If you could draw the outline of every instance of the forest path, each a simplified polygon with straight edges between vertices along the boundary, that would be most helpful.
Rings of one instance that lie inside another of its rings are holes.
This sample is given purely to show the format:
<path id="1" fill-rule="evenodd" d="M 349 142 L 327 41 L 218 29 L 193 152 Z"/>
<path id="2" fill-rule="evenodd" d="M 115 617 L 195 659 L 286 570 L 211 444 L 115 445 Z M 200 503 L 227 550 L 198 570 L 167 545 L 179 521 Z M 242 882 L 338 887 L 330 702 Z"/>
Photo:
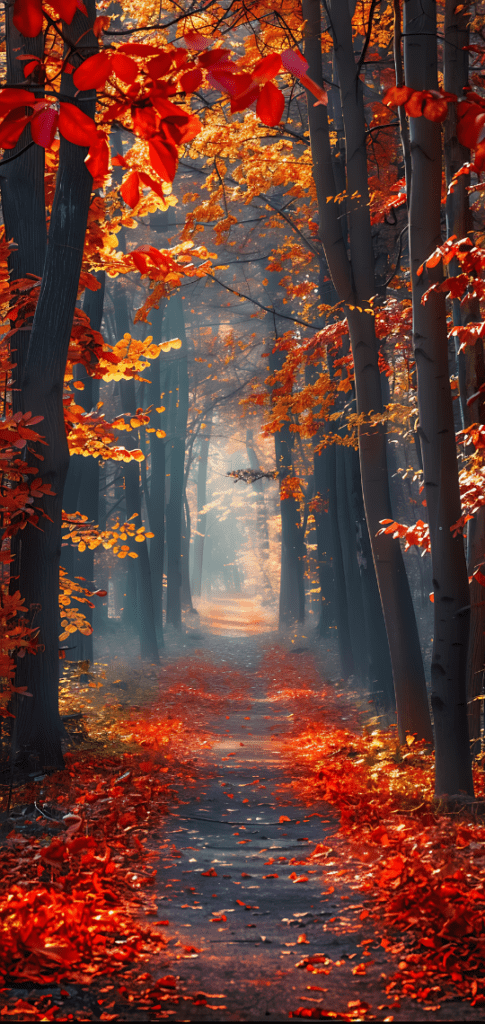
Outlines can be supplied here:
<path id="1" fill-rule="evenodd" d="M 325 866 L 305 861 L 319 842 L 330 846 L 339 824 L 334 810 L 325 803 L 302 806 L 291 787 L 290 765 L 282 745 L 300 708 L 298 694 L 291 701 L 277 689 L 282 647 L 286 647 L 285 657 L 308 658 L 301 647 L 291 647 L 291 640 L 223 635 L 220 609 L 217 615 L 217 634 L 208 639 L 200 655 L 206 662 L 207 690 L 225 696 L 223 712 L 210 718 L 210 748 L 196 754 L 192 789 L 179 787 L 179 804 L 164 821 L 159 835 L 167 852 L 161 855 L 156 884 L 158 915 L 170 921 L 169 933 L 177 944 L 168 968 L 179 977 L 178 991 L 186 997 L 170 1015 L 175 1020 L 286 1020 L 303 1009 L 352 1015 L 350 1019 L 423 1020 L 417 1005 L 409 1000 L 390 1012 L 380 972 L 393 973 L 395 965 L 369 927 L 358 919 L 365 903 L 361 891 L 338 878 L 339 860 Z M 318 718 L 323 699 L 316 689 L 312 697 L 304 696 L 304 713 Z M 321 954 L 312 968 L 297 967 L 301 959 Z M 236 691 L 227 692 L 230 678 L 236 680 Z M 200 720 L 206 725 L 206 708 L 200 706 Z M 224 678 L 218 677 L 217 666 L 224 667 Z M 360 963 L 366 964 L 360 973 L 353 973 Z M 227 619 L 235 613 L 231 603 Z"/>

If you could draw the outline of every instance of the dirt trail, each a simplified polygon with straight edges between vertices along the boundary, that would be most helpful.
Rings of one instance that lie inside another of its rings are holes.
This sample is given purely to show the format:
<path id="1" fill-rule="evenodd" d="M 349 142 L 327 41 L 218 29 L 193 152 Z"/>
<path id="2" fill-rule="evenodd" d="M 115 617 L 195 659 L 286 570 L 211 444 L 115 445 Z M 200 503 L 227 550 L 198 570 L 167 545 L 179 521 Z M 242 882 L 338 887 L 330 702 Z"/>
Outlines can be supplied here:
<path id="1" fill-rule="evenodd" d="M 182 946 L 179 963 L 171 961 L 171 970 L 180 977 L 179 990 L 192 996 L 169 1015 L 175 1020 L 284 1020 L 302 1010 L 350 1014 L 353 1019 L 404 1020 L 429 1020 L 421 1007 L 406 999 L 400 1006 L 384 995 L 385 979 L 396 969 L 397 961 L 385 953 L 370 927 L 359 922 L 365 899 L 361 892 L 338 878 L 339 863 L 325 868 L 304 861 L 319 842 L 329 844 L 339 825 L 334 810 L 325 803 L 304 807 L 292 796 L 282 740 L 291 726 L 297 707 L 275 703 L 274 682 L 257 671 L 262 647 L 256 636 L 242 637 L 241 610 L 235 601 L 216 608 L 214 638 L 205 645 L 215 660 L 246 676 L 247 688 L 224 714 L 211 720 L 212 746 L 196 758 L 196 784 L 190 793 L 180 791 L 181 805 L 164 821 L 160 839 L 172 841 L 180 855 L 162 858 L 158 871 L 156 899 L 159 917 L 170 920 L 169 931 Z M 438 1019 L 477 1019 L 468 1004 L 447 1004 L 432 1016 Z M 312 967 L 300 962 L 318 956 Z M 210 626 L 210 612 L 207 608 L 204 627 Z M 315 694 L 315 715 L 320 701 Z M 263 638 L 267 651 L 269 636 Z M 295 657 L 303 650 L 296 646 Z"/>

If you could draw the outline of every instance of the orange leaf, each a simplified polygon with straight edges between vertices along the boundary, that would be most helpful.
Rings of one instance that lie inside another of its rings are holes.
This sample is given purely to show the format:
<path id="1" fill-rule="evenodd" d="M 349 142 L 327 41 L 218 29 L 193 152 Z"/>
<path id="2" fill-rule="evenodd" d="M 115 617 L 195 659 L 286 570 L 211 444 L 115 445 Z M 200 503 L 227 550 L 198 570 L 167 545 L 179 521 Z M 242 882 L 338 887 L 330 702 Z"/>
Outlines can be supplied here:
<path id="1" fill-rule="evenodd" d="M 418 117 L 422 116 L 424 102 L 426 98 L 426 93 L 421 91 L 413 91 L 409 99 L 405 104 L 406 113 L 411 117 Z"/>
<path id="2" fill-rule="evenodd" d="M 392 86 L 391 88 L 387 89 L 382 98 L 383 104 L 387 106 L 398 106 L 406 103 L 412 94 L 413 90 L 407 86 Z"/>

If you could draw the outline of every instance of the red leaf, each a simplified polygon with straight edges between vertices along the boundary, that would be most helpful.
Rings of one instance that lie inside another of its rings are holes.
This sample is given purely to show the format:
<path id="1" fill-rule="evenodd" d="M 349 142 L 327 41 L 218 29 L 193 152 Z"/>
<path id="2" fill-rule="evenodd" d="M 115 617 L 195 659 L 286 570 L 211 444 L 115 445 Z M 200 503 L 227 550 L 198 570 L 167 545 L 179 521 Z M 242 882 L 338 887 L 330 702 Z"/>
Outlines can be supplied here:
<path id="1" fill-rule="evenodd" d="M 327 92 L 312 79 L 305 74 L 300 76 L 300 81 L 303 86 L 315 96 L 317 100 L 317 104 L 313 104 L 316 106 L 320 104 L 327 106 L 328 104 L 328 97 Z"/>
<path id="2" fill-rule="evenodd" d="M 200 68 L 193 68 L 182 75 L 180 79 L 180 86 L 183 91 L 187 93 L 193 93 L 199 88 L 202 82 L 202 73 Z"/>
<path id="3" fill-rule="evenodd" d="M 117 52 L 111 56 L 111 64 L 116 76 L 124 82 L 130 85 L 134 83 L 138 74 L 138 66 L 134 60 L 124 53 Z"/>
<path id="4" fill-rule="evenodd" d="M 140 108 L 138 107 L 133 110 L 133 125 L 136 135 L 144 139 L 149 139 L 157 132 L 159 121 L 156 113 L 152 107 Z"/>
<path id="5" fill-rule="evenodd" d="M 473 574 L 472 578 L 481 585 L 485 587 L 485 576 L 480 570 L 476 570 Z"/>
<path id="6" fill-rule="evenodd" d="M 57 839 L 53 839 L 50 845 L 41 849 L 40 854 L 41 858 L 49 862 L 56 862 L 67 859 L 68 851 L 66 845 L 63 840 Z"/>
<path id="7" fill-rule="evenodd" d="M 426 98 L 426 92 L 414 91 L 413 92 L 409 99 L 405 104 L 406 113 L 411 117 L 418 117 L 422 116 L 423 108 L 423 104 Z"/>
<path id="8" fill-rule="evenodd" d="M 307 62 L 300 52 L 289 49 L 281 53 L 281 60 L 284 67 L 287 71 L 289 71 L 298 78 L 307 71 L 309 66 Z"/>
<path id="9" fill-rule="evenodd" d="M 182 124 L 188 119 L 189 115 L 180 107 L 168 100 L 155 90 L 150 93 L 150 98 L 153 106 L 164 120 L 168 120 Z"/>
<path id="10" fill-rule="evenodd" d="M 18 88 L 5 88 L 0 91 L 0 116 L 17 107 L 31 106 L 37 102 L 37 98 L 33 92 Z"/>
<path id="11" fill-rule="evenodd" d="M 103 31 L 106 31 L 109 27 L 110 22 L 110 18 L 106 16 L 98 16 L 95 20 L 93 26 L 93 32 L 95 37 L 99 39 L 102 35 Z"/>
<path id="12" fill-rule="evenodd" d="M 146 274 L 148 270 L 148 265 L 147 261 L 145 257 L 135 250 L 131 254 L 134 264 L 141 274 Z"/>
<path id="13" fill-rule="evenodd" d="M 230 50 L 221 48 L 211 52 L 206 52 L 201 54 L 198 59 L 199 63 L 204 67 L 207 68 L 215 66 L 219 62 L 225 60 L 230 56 Z"/>
<path id="14" fill-rule="evenodd" d="M 196 115 L 189 115 L 184 124 L 178 126 L 179 138 L 178 140 L 180 144 L 190 141 L 198 135 L 202 127 L 202 125 L 199 119 Z"/>
<path id="15" fill-rule="evenodd" d="M 89 117 L 74 104 L 61 102 L 59 116 L 59 130 L 63 137 L 72 143 L 82 146 L 89 146 L 96 142 L 97 136 L 97 130 L 94 120 Z"/>
<path id="16" fill-rule="evenodd" d="M 57 109 L 54 105 L 49 105 L 36 113 L 32 119 L 31 124 L 31 132 L 33 140 L 36 144 L 45 148 L 49 148 L 53 142 L 57 128 L 59 117 Z"/>
<path id="17" fill-rule="evenodd" d="M 157 174 L 164 180 L 168 182 L 172 182 L 175 176 L 178 161 L 176 157 L 168 146 L 158 139 L 151 139 L 149 142 L 149 152 L 151 165 Z"/>
<path id="18" fill-rule="evenodd" d="M 480 105 L 466 101 L 459 101 L 457 105 L 457 136 L 460 143 L 467 148 L 474 150 L 481 140 L 481 136 L 485 123 L 485 112 Z"/>
<path id="19" fill-rule="evenodd" d="M 140 197 L 138 172 L 132 170 L 124 179 L 120 189 L 121 194 L 125 202 L 133 209 L 138 204 Z"/>
<path id="20" fill-rule="evenodd" d="M 185 44 L 188 49 L 202 51 L 210 48 L 213 41 L 209 38 L 206 37 L 195 31 L 188 31 L 183 37 Z"/>
<path id="21" fill-rule="evenodd" d="M 166 74 L 170 68 L 174 58 L 173 52 L 168 52 L 167 51 L 158 54 L 154 59 L 150 60 L 147 66 L 148 73 L 153 80 L 156 80 Z"/>
<path id="22" fill-rule="evenodd" d="M 76 0 L 50 0 L 51 5 L 57 12 L 62 21 L 66 22 L 67 24 L 71 24 L 72 21 L 78 7 Z M 84 9 L 83 13 L 87 13 L 86 9 L 83 4 Z"/>
<path id="23" fill-rule="evenodd" d="M 90 147 L 87 155 L 85 159 L 86 166 L 94 181 L 102 183 L 102 181 L 109 171 L 109 161 L 110 151 L 105 136 L 99 133 L 96 141 Z"/>
<path id="24" fill-rule="evenodd" d="M 41 0 L 15 0 L 14 9 L 13 22 L 18 31 L 23 35 L 30 38 L 36 37 L 42 30 L 43 17 L 41 4 Z"/>
<path id="25" fill-rule="evenodd" d="M 238 91 L 238 80 L 243 76 L 238 76 L 236 70 L 236 65 L 229 61 L 215 65 L 214 69 L 209 69 L 208 74 L 208 82 L 210 87 L 224 91 L 234 96 Z M 251 76 L 247 75 L 246 78 L 248 83 L 252 82 Z"/>
<path id="26" fill-rule="evenodd" d="M 146 57 L 150 55 L 155 55 L 160 53 L 160 48 L 154 45 L 143 43 L 123 43 L 118 48 L 118 52 L 121 52 L 138 56 Z"/>
<path id="27" fill-rule="evenodd" d="M 445 99 L 432 97 L 427 99 L 424 106 L 423 115 L 429 120 L 438 123 L 444 122 L 448 112 L 448 103 Z"/>
<path id="28" fill-rule="evenodd" d="M 23 69 L 24 77 L 29 77 L 35 68 L 41 63 L 39 58 L 35 58 L 31 60 L 26 64 L 25 64 Z"/>
<path id="29" fill-rule="evenodd" d="M 265 124 L 269 126 L 276 126 L 280 121 L 284 110 L 285 102 L 283 94 L 272 82 L 267 81 L 262 88 L 257 102 L 256 113 L 260 120 Z"/>
<path id="30" fill-rule="evenodd" d="M 387 89 L 382 98 L 382 104 L 389 106 L 400 106 L 408 101 L 413 92 L 411 88 L 407 86 L 392 86 L 391 88 Z"/>
<path id="31" fill-rule="evenodd" d="M 103 87 L 111 73 L 111 55 L 104 50 L 87 58 L 76 70 L 73 75 L 73 81 L 76 88 L 81 90 L 94 89 L 98 89 Z"/>
<path id="32" fill-rule="evenodd" d="M 22 109 L 18 108 L 9 112 L 3 120 L 0 126 L 0 146 L 5 149 L 10 149 L 14 147 L 27 124 L 29 123 L 30 117 L 23 114 Z"/>
<path id="33" fill-rule="evenodd" d="M 139 178 L 143 184 L 147 187 L 151 188 L 159 197 L 164 198 L 163 190 L 160 183 L 144 172 L 139 172 Z"/>
<path id="34" fill-rule="evenodd" d="M 269 54 L 258 62 L 252 73 L 252 79 L 260 84 L 270 81 L 280 72 L 282 65 L 281 57 L 277 54 Z"/>

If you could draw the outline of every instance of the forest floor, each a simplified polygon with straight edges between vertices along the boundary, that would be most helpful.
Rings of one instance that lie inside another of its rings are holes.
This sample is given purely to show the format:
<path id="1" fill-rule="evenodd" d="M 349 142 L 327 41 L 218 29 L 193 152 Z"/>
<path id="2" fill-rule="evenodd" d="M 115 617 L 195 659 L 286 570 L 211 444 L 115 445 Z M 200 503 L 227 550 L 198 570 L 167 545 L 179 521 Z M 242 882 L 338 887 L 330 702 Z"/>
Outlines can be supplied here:
<path id="1" fill-rule="evenodd" d="M 483 826 L 447 818 L 444 824 L 429 810 L 415 827 L 416 786 L 428 781 L 429 755 L 411 750 L 408 765 L 377 731 L 365 693 L 349 693 L 335 677 L 335 655 L 303 633 L 277 634 L 269 612 L 248 600 L 227 597 L 204 607 L 179 638 L 169 632 L 160 666 L 143 666 L 128 654 L 136 639 L 116 631 L 99 647 L 97 673 L 87 679 L 68 671 L 62 697 L 64 711 L 87 713 L 87 736 L 66 754 L 69 785 L 63 772 L 15 790 L 8 813 L 3 795 L 0 913 L 4 986 L 0 991 L 0 1016 L 11 1020 L 156 1020 L 168 1017 L 174 1021 L 285 1020 L 291 1017 L 346 1020 L 482 1020 L 483 951 L 475 918 L 457 900 L 473 827 L 473 846 L 485 847 Z M 401 788 L 397 797 L 378 778 L 376 791 L 368 779 L 382 768 L 387 781 L 394 772 Z M 477 874 L 471 884 L 473 914 L 485 898 Z M 419 865 L 431 864 L 424 876 L 408 868 L 417 844 Z M 403 773 L 414 773 L 410 790 L 406 792 Z M 433 944 L 439 914 L 442 939 Z M 373 808 L 382 788 L 382 811 Z M 419 921 L 419 900 L 426 919 Z"/>

